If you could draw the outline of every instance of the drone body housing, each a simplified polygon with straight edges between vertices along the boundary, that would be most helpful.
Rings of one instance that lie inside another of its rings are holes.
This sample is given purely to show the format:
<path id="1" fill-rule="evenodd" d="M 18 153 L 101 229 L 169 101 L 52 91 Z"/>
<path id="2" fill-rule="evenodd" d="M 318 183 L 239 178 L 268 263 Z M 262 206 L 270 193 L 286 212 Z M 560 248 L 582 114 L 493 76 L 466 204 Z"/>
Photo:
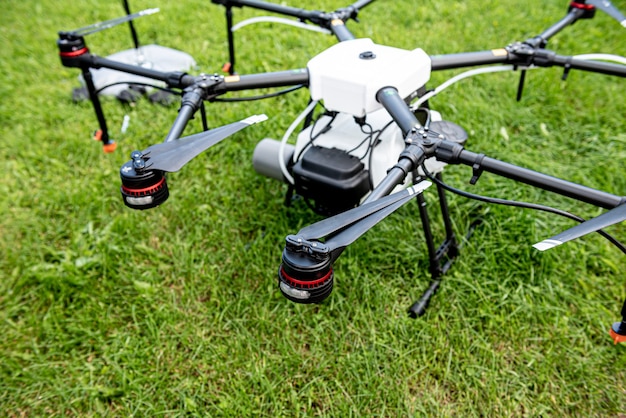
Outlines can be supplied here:
<path id="1" fill-rule="evenodd" d="M 308 62 L 310 96 L 313 101 L 321 101 L 328 112 L 300 132 L 295 146 L 283 144 L 292 160 L 284 162 L 283 167 L 289 167 L 289 173 L 281 172 L 277 141 L 263 140 L 257 146 L 253 160 L 255 168 L 262 174 L 282 180 L 292 177 L 295 192 L 313 202 L 313 206 L 318 213 L 330 215 L 355 207 L 385 176 L 388 169 L 394 164 L 405 146 L 404 136 L 389 114 L 376 99 L 376 93 L 385 87 L 393 86 L 401 97 L 410 97 L 430 79 L 431 59 L 422 49 L 406 50 L 376 44 L 368 38 L 343 41 L 318 54 Z M 433 161 L 438 167 L 428 167 L 434 172 L 439 172 L 442 164 Z"/>
<path id="2" fill-rule="evenodd" d="M 309 89 L 312 100 L 321 100 L 328 110 L 342 112 L 358 117 L 362 117 L 383 107 L 376 99 L 376 94 L 381 88 L 391 86 L 396 88 L 402 97 L 406 97 L 429 82 L 431 67 L 431 58 L 420 48 L 410 51 L 376 44 L 370 39 L 364 38 L 341 42 L 327 49 L 310 60 L 307 65 L 309 73 Z"/>
<path id="3" fill-rule="evenodd" d="M 380 109 L 366 115 L 359 124 L 354 116 L 344 113 L 339 113 L 333 116 L 324 114 L 320 116 L 316 123 L 310 125 L 298 133 L 295 145 L 285 144 L 285 164 L 293 178 L 293 185 L 297 194 L 309 200 L 316 212 L 325 215 L 335 214 L 359 205 L 369 192 L 384 179 L 389 169 L 397 162 L 398 156 L 406 146 L 402 132 L 385 109 Z M 257 144 L 253 157 L 253 166 L 258 173 L 281 181 L 287 181 L 279 166 L 279 141 L 267 137 Z M 430 157 L 425 162 L 428 172 L 437 173 L 442 171 L 446 164 Z M 439 112 L 430 110 L 431 123 L 442 120 Z M 408 176 L 405 183 L 405 187 L 412 180 Z M 362 127 L 360 123 L 368 124 Z"/>

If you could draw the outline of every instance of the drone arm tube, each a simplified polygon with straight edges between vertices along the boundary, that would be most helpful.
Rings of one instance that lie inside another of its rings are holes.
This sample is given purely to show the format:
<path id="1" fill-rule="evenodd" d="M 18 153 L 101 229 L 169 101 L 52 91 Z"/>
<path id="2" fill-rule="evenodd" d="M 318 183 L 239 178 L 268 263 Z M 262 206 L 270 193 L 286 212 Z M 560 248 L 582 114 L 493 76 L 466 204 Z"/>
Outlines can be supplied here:
<path id="1" fill-rule="evenodd" d="M 357 10 L 357 11 L 370 4 L 374 2 L 376 0 L 362 0 L 355 2 L 351 7 Z"/>
<path id="2" fill-rule="evenodd" d="M 483 65 L 509 63 L 510 61 L 509 52 L 503 48 L 491 50 L 482 51 L 431 56 L 431 67 L 432 71 L 435 71 Z"/>
<path id="3" fill-rule="evenodd" d="M 167 83 L 173 87 L 183 87 L 194 82 L 194 77 L 178 72 L 164 72 L 130 64 L 127 64 L 89 54 L 87 54 L 86 60 L 90 67 L 98 69 L 99 68 L 107 68 L 156 80 L 162 81 Z M 170 83 L 175 82 L 175 84 Z"/>
<path id="4" fill-rule="evenodd" d="M 197 87 L 186 90 L 182 98 L 182 102 L 176 118 L 166 137 L 165 142 L 169 142 L 180 138 L 187 124 L 193 117 L 195 113 L 200 107 L 206 95 L 206 91 L 201 87 L 197 86 Z"/>
<path id="5" fill-rule="evenodd" d="M 197 109 L 196 107 L 190 104 L 183 104 L 179 110 L 178 114 L 173 124 L 168 133 L 164 142 L 169 142 L 180 138 L 187 124 L 193 117 Z"/>
<path id="6" fill-rule="evenodd" d="M 407 175 L 416 170 L 425 158 L 425 153 L 423 147 L 416 145 L 409 145 L 400 155 L 397 163 L 389 170 L 384 178 L 372 191 L 362 203 L 367 203 L 376 200 L 391 193 L 396 186 L 403 183 Z"/>
<path id="7" fill-rule="evenodd" d="M 258 88 L 275 87 L 304 84 L 308 84 L 308 73 L 305 68 L 300 70 L 286 71 L 270 73 L 246 75 L 242 76 L 236 75 L 225 77 L 209 77 L 193 78 L 196 84 L 192 87 L 187 88 L 183 96 L 181 105 L 176 119 L 166 137 L 165 142 L 169 142 L 178 139 L 182 134 L 187 124 L 193 117 L 195 113 L 200 107 L 203 101 L 209 97 L 221 94 L 230 91 L 244 90 Z"/>
<path id="8" fill-rule="evenodd" d="M 315 10 L 309 10 L 281 5 L 258 0 L 211 0 L 215 4 L 220 4 L 226 7 L 248 7 L 297 18 L 302 21 L 309 21 L 318 26 L 330 29 L 340 41 L 354 39 L 354 36 L 342 25 L 334 28 L 338 19 L 342 23 L 351 18 L 356 19 L 359 9 L 365 7 L 376 0 L 360 0 L 348 7 L 340 9 L 335 12 L 328 13 Z"/>
<path id="9" fill-rule="evenodd" d="M 382 87 L 376 94 L 376 99 L 389 113 L 401 130 L 405 136 L 413 129 L 421 126 L 415 115 L 410 110 L 406 102 L 399 95 L 398 90 L 394 87 Z"/>
<path id="10" fill-rule="evenodd" d="M 460 150 L 456 154 L 458 158 L 448 158 L 450 153 L 444 151 L 446 155 L 438 150 L 444 144 L 451 144 L 443 140 L 435 153 L 437 159 L 454 164 L 463 164 L 474 168 L 474 176 L 479 176 L 481 171 L 485 171 L 568 197 L 605 208 L 611 209 L 625 202 L 624 197 L 611 194 L 577 184 L 505 162 L 466 150 Z"/>
<path id="11" fill-rule="evenodd" d="M 310 11 L 304 9 L 287 6 L 256 0 L 211 0 L 215 4 L 219 4 L 228 7 L 248 7 L 284 15 L 298 18 L 302 20 L 313 20 L 322 12 Z"/>
<path id="12" fill-rule="evenodd" d="M 548 40 L 570 25 L 574 24 L 579 19 L 585 16 L 589 12 L 583 9 L 575 7 L 571 7 L 570 10 L 566 16 L 540 34 L 532 38 L 528 39 L 525 43 L 535 48 L 544 48 Z"/>
<path id="13" fill-rule="evenodd" d="M 567 68 L 576 69 L 609 75 L 622 77 L 626 77 L 626 65 L 623 65 L 598 61 L 577 59 L 567 56 L 555 55 L 554 57 L 553 64 L 559 66 Z"/>
<path id="14" fill-rule="evenodd" d="M 558 66 L 570 69 L 576 69 L 616 76 L 626 77 L 626 66 L 612 63 L 598 61 L 578 59 L 571 56 L 558 55 L 551 51 L 540 48 L 536 48 L 529 44 L 518 44 L 504 48 L 485 51 L 431 56 L 431 70 L 435 71 L 475 66 L 495 64 L 532 65 L 543 67 Z"/>
<path id="15" fill-rule="evenodd" d="M 350 32 L 346 26 L 344 21 L 340 19 L 331 20 L 329 29 L 330 29 L 335 37 L 341 42 L 355 39 L 355 36 Z"/>
<path id="16" fill-rule="evenodd" d="M 244 75 L 234 75 L 225 77 L 222 84 L 217 86 L 212 90 L 218 93 L 222 93 L 230 91 L 237 91 L 253 89 L 290 86 L 303 85 L 308 85 L 309 81 L 309 75 L 307 69 L 297 69 L 293 70 Z"/>
<path id="17" fill-rule="evenodd" d="M 238 76 L 240 75 L 235 75 L 229 76 L 222 79 L 210 78 L 206 82 L 215 84 L 208 86 L 202 86 L 202 80 L 194 79 L 197 84 L 196 87 L 191 87 L 186 90 L 182 99 L 182 103 L 175 121 L 166 137 L 165 142 L 169 142 L 178 139 L 182 134 L 186 125 L 200 107 L 203 100 L 210 96 L 217 95 L 230 91 L 235 91 L 269 87 L 276 87 L 305 84 L 308 84 L 308 73 L 305 68 L 300 70 L 286 71 Z"/>
<path id="18" fill-rule="evenodd" d="M 587 12 L 580 8 L 575 8 L 573 7 L 568 13 L 565 17 L 539 35 L 532 39 L 539 43 L 539 44 L 535 46 L 545 46 L 545 43 L 552 37 L 584 16 Z"/>
<path id="19" fill-rule="evenodd" d="M 416 169 L 423 161 L 425 157 L 425 152 L 422 146 L 415 144 L 410 144 L 400 155 L 397 164 L 392 167 L 388 172 L 386 176 L 376 187 L 365 200 L 364 203 L 373 201 L 392 192 L 397 185 L 403 183 L 407 175 Z M 421 127 L 419 122 L 406 103 L 399 95 L 397 90 L 393 87 L 384 87 L 377 92 L 376 98 L 390 114 L 405 136 L 407 136 L 417 133 L 417 129 Z"/>

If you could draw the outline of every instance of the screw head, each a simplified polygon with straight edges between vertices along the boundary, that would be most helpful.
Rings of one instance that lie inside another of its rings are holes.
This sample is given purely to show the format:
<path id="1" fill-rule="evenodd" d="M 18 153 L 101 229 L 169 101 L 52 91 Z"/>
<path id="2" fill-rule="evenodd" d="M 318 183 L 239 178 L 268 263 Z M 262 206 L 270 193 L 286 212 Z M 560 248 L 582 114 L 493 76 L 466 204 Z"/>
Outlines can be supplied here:
<path id="1" fill-rule="evenodd" d="M 360 59 L 368 60 L 375 59 L 376 57 L 376 55 L 371 51 L 365 51 L 359 54 L 359 56 Z"/>
<path id="2" fill-rule="evenodd" d="M 141 158 L 133 160 L 133 167 L 138 170 L 141 170 L 145 168 L 145 161 L 142 159 Z"/>

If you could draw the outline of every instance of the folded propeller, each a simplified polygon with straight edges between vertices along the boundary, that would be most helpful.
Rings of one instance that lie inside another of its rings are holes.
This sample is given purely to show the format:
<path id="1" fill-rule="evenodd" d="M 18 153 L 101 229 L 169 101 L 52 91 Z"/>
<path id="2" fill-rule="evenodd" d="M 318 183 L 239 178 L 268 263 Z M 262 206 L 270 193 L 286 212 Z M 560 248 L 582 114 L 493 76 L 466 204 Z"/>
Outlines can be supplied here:
<path id="1" fill-rule="evenodd" d="M 324 300 L 332 291 L 334 279 L 332 265 L 345 248 L 374 226 L 431 185 L 429 181 L 423 181 L 415 185 L 395 193 L 364 204 L 355 208 L 305 227 L 296 234 L 287 236 L 278 275 L 280 290 L 289 300 L 300 303 L 318 303 Z M 318 241 L 325 238 L 325 242 Z"/>
<path id="2" fill-rule="evenodd" d="M 150 8 L 152 9 L 147 9 L 131 14 L 126 15 L 118 18 L 100 22 L 68 32 L 61 32 L 60 35 L 63 36 L 82 37 L 108 29 L 126 22 L 130 22 L 140 17 L 151 15 L 159 12 L 160 8 Z"/>
<path id="3" fill-rule="evenodd" d="M 125 163 L 120 170 L 120 174 L 122 182 L 121 193 L 125 204 L 134 209 L 147 209 L 155 207 L 162 203 L 169 197 L 169 193 L 165 177 L 165 172 L 176 172 L 196 156 L 226 138 L 251 125 L 267 120 L 267 115 L 255 115 L 243 120 L 179 139 L 150 146 L 143 151 L 133 151 L 130 156 L 132 160 Z"/>

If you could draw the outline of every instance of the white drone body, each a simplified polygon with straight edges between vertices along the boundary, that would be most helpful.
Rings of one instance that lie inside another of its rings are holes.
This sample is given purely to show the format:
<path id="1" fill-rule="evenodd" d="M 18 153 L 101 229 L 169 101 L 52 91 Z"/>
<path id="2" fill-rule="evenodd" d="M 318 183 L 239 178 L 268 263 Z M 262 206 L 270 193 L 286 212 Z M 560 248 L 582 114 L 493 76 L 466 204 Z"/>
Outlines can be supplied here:
<path id="1" fill-rule="evenodd" d="M 257 146 L 253 160 L 256 171 L 267 176 L 286 181 L 294 186 L 298 194 L 308 195 L 333 205 L 332 200 L 355 199 L 349 194 L 356 189 L 362 190 L 367 176 L 369 190 L 359 197 L 360 202 L 366 197 L 370 190 L 381 182 L 406 146 L 403 133 L 376 98 L 377 91 L 385 87 L 395 87 L 400 97 L 409 97 L 430 80 L 431 59 L 422 49 L 408 50 L 375 44 L 371 39 L 355 39 L 338 43 L 311 59 L 307 65 L 310 95 L 313 103 L 321 103 L 327 111 L 337 113 L 333 116 L 325 114 L 298 134 L 295 146 L 287 144 L 289 130 L 282 142 L 269 139 L 262 140 Z M 445 164 L 431 158 L 426 161 L 427 169 L 434 174 L 440 172 Z M 431 111 L 430 121 L 441 120 L 440 113 Z M 409 184 L 412 179 L 408 178 L 399 188 Z M 309 151 L 316 148 L 315 153 Z"/>
<path id="2" fill-rule="evenodd" d="M 421 49 L 409 51 L 393 47 L 378 45 L 369 39 L 356 39 L 338 43 L 319 54 L 308 62 L 307 67 L 309 74 L 309 89 L 312 100 L 323 102 L 326 109 L 362 117 L 383 107 L 376 99 L 376 93 L 383 87 L 395 87 L 401 97 L 406 97 L 427 83 L 430 77 L 431 67 L 430 57 Z"/>

